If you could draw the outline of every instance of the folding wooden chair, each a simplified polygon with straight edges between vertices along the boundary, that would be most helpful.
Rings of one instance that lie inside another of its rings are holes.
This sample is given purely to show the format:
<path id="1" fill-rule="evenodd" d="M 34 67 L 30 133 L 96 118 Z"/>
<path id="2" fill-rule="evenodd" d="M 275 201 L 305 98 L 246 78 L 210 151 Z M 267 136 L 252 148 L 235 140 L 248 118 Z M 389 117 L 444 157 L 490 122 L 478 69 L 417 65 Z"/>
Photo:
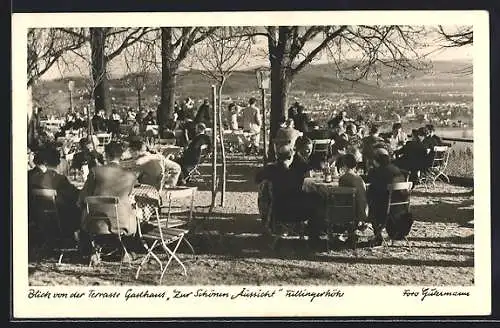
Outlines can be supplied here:
<path id="1" fill-rule="evenodd" d="M 448 183 L 450 182 L 449 178 L 444 172 L 447 167 L 449 156 L 449 147 L 444 145 L 445 146 L 435 146 L 432 151 L 433 157 L 432 162 L 429 168 L 425 174 L 423 181 L 426 185 L 431 184 L 434 186 L 436 181 L 439 177 L 443 177 Z"/>
<path id="2" fill-rule="evenodd" d="M 169 226 L 170 214 L 166 218 L 160 215 L 160 203 L 158 199 L 142 196 L 135 196 L 136 204 L 138 208 L 149 208 L 153 210 L 151 217 L 145 219 L 150 219 L 147 225 L 138 224 L 138 230 L 139 236 L 147 253 L 143 258 L 136 272 L 135 278 L 138 279 L 141 270 L 144 265 L 151 257 L 159 263 L 161 272 L 160 279 L 160 285 L 169 265 L 173 259 L 180 264 L 183 270 L 183 274 L 187 276 L 187 270 L 182 262 L 176 254 L 179 247 L 183 240 L 185 241 L 194 253 L 193 247 L 184 237 L 190 230 Z M 168 258 L 167 263 L 163 264 L 155 251 L 158 247 L 162 247 Z M 172 245 L 174 247 L 168 247 Z"/>
<path id="3" fill-rule="evenodd" d="M 122 251 L 119 271 L 120 273 L 124 258 L 131 259 L 130 255 L 123 241 L 123 237 L 126 233 L 121 228 L 118 213 L 119 198 L 112 196 L 89 196 L 85 198 L 86 210 L 84 229 L 89 235 L 90 241 L 92 248 L 92 254 L 89 263 L 89 267 L 101 263 L 101 258 L 103 246 L 108 246 L 113 242 L 118 241 Z M 113 254 L 116 249 L 107 255 Z"/>
<path id="4" fill-rule="evenodd" d="M 316 140 L 312 140 L 313 146 L 312 153 L 318 153 L 322 155 L 322 156 L 326 158 L 330 153 L 330 149 L 332 144 L 332 140 L 330 139 L 314 139 Z"/>
<path id="5" fill-rule="evenodd" d="M 397 214 L 405 213 L 409 213 L 410 207 L 410 197 L 413 184 L 412 182 L 401 182 L 397 183 L 389 184 L 387 188 L 388 192 L 387 215 L 388 219 L 392 214 L 394 218 L 401 217 Z M 409 249 L 411 249 L 410 243 L 406 236 L 404 239 L 407 243 Z M 388 243 L 385 238 L 383 238 L 384 244 L 386 247 Z M 393 240 L 391 240 L 391 245 L 393 244 Z"/>
<path id="6" fill-rule="evenodd" d="M 39 230 L 43 238 L 43 245 L 45 246 L 49 245 L 52 250 L 59 252 L 58 264 L 61 264 L 63 257 L 66 252 L 77 251 L 76 244 L 72 247 L 65 247 L 64 243 L 66 241 L 63 235 L 63 231 L 61 225 L 59 212 L 56 203 L 57 191 L 52 189 L 32 189 L 31 193 L 30 213 L 36 217 L 33 218 L 36 229 Z"/>
<path id="7" fill-rule="evenodd" d="M 335 225 L 345 227 L 347 228 L 349 241 L 351 240 L 353 249 L 355 249 L 357 244 L 355 233 L 357 227 L 356 196 L 356 189 L 349 187 L 335 187 L 328 196 L 326 200 L 326 211 L 327 233 L 328 237 L 327 242 L 327 251 L 329 251 L 329 242 L 332 235 L 332 226 Z"/>
<path id="8" fill-rule="evenodd" d="M 273 187 L 271 181 L 263 181 L 259 186 L 258 204 L 259 212 L 261 215 L 262 223 L 267 234 L 272 237 L 271 246 L 270 244 L 271 249 L 275 249 L 279 240 L 288 235 L 289 231 L 294 230 L 299 232 L 299 239 L 306 240 L 304 234 L 306 218 L 302 221 L 296 222 L 292 222 L 282 221 L 274 215 L 273 206 Z"/>

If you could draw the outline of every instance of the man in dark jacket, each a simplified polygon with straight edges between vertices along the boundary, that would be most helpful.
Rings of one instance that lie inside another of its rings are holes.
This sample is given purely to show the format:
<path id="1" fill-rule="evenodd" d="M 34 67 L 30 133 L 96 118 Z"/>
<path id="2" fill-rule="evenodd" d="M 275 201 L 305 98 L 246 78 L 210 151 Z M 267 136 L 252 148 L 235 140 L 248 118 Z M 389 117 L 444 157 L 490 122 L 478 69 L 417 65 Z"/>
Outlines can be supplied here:
<path id="1" fill-rule="evenodd" d="M 426 170 L 429 165 L 429 155 L 430 151 L 423 142 L 425 137 L 425 132 L 423 128 L 419 128 L 415 133 L 414 137 L 403 146 L 400 150 L 396 152 L 397 159 L 395 160 L 394 164 L 401 168 L 410 172 L 410 180 L 416 185 L 418 182 L 418 173 Z"/>
<path id="2" fill-rule="evenodd" d="M 28 188 L 30 215 L 29 220 L 36 220 L 33 214 L 40 209 L 37 204 L 31 204 L 31 193 L 33 189 L 54 189 L 57 193 L 56 200 L 56 204 L 59 214 L 62 232 L 65 237 L 71 237 L 73 233 L 79 229 L 79 220 L 81 212 L 77 206 L 78 195 L 78 191 L 76 187 L 70 183 L 67 177 L 57 172 L 55 168 L 59 165 L 60 159 L 60 155 L 55 146 L 48 145 L 38 151 L 35 157 L 34 162 L 36 166 L 32 169 L 28 171 Z"/>
<path id="3" fill-rule="evenodd" d="M 375 235 L 374 245 L 380 245 L 382 241 L 382 236 L 381 232 L 384 227 L 387 216 L 388 194 L 388 185 L 393 183 L 406 181 L 404 175 L 398 167 L 391 163 L 390 157 L 388 151 L 383 148 L 375 149 L 373 163 L 374 167 L 368 172 L 367 181 L 369 184 L 367 191 L 367 196 L 369 207 L 369 217 L 372 221 Z"/>

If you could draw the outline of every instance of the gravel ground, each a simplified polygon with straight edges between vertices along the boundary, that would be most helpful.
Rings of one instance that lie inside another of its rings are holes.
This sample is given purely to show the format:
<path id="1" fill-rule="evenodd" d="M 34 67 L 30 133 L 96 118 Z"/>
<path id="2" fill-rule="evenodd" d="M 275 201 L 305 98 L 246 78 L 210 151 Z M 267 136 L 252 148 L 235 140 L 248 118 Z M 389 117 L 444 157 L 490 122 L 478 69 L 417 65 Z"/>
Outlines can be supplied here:
<path id="1" fill-rule="evenodd" d="M 210 200 L 210 179 L 198 184 L 199 190 L 196 197 L 195 221 L 197 225 L 188 238 L 195 248 L 196 255 L 190 254 L 188 249 L 179 248 L 179 256 L 186 265 L 188 275 L 183 277 L 181 267 L 176 263 L 171 263 L 162 285 L 230 285 L 241 284 L 264 285 L 396 285 L 472 285 L 474 281 L 474 230 L 466 225 L 473 217 L 473 189 L 439 183 L 434 187 L 427 189 L 418 186 L 412 193 L 412 210 L 415 222 L 409 237 L 411 250 L 402 241 L 391 247 L 360 247 L 356 250 L 349 249 L 339 242 L 332 244 L 330 252 L 313 252 L 306 247 L 305 241 L 291 238 L 282 240 L 276 250 L 270 250 L 268 239 L 263 236 L 257 208 L 257 187 L 252 181 L 257 165 L 254 161 L 232 161 L 228 168 L 229 173 L 225 206 L 216 208 L 208 215 Z M 138 280 L 133 279 L 138 262 L 134 262 L 130 267 L 124 266 L 118 275 L 119 263 L 105 262 L 91 269 L 74 254 L 68 254 L 63 265 L 55 265 L 56 259 L 51 258 L 29 263 L 29 285 L 158 285 L 159 266 L 151 261 L 142 271 Z M 204 167 L 202 172 L 208 174 L 210 167 Z"/>

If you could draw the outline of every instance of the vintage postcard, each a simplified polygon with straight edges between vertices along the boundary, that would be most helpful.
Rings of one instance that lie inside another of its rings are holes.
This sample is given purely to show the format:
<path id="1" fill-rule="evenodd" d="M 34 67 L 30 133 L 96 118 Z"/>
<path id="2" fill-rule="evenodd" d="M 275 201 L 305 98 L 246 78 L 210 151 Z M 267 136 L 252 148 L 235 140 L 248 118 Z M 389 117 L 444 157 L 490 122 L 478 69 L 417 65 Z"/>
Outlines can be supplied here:
<path id="1" fill-rule="evenodd" d="M 491 314 L 489 108 L 489 17 L 487 11 L 321 11 L 313 12 L 117 13 L 16 13 L 12 15 L 13 171 L 13 318 L 65 318 L 297 317 L 308 316 L 449 316 Z"/>

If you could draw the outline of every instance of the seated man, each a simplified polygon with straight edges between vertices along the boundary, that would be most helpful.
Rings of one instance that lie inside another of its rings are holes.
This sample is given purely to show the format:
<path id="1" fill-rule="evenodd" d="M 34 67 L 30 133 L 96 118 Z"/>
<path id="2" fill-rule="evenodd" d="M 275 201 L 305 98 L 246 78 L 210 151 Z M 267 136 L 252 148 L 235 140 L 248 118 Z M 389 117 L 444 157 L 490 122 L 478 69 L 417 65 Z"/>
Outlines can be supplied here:
<path id="1" fill-rule="evenodd" d="M 367 191 L 367 195 L 369 207 L 369 217 L 372 221 L 375 235 L 375 239 L 373 241 L 373 245 L 380 245 L 382 242 L 382 236 L 381 232 L 384 227 L 387 217 L 388 193 L 388 185 L 393 183 L 406 181 L 404 175 L 397 166 L 391 163 L 390 156 L 386 149 L 379 148 L 374 151 L 375 156 L 373 161 L 374 167 L 368 172 L 367 181 L 369 184 Z"/>
<path id="2" fill-rule="evenodd" d="M 61 222 L 61 229 L 65 237 L 72 237 L 79 228 L 80 209 L 77 207 L 78 191 L 76 187 L 70 183 L 67 177 L 57 172 L 56 169 L 60 162 L 60 155 L 58 150 L 52 146 L 47 146 L 38 151 L 34 159 L 35 167 L 28 171 L 28 194 L 34 189 L 53 189 L 57 191 L 56 203 L 59 213 L 59 218 Z M 33 219 L 30 215 L 29 220 Z"/>
<path id="3" fill-rule="evenodd" d="M 423 143 L 425 136 L 425 132 L 423 128 L 419 128 L 415 133 L 414 138 L 406 143 L 401 149 L 396 152 L 398 158 L 393 162 L 396 166 L 410 172 L 410 180 L 416 185 L 418 182 L 418 173 L 426 170 L 430 163 L 429 156 L 430 150 L 426 148 L 425 144 Z"/>
<path id="4" fill-rule="evenodd" d="M 435 129 L 433 125 L 431 124 L 427 124 L 424 129 L 425 129 L 426 134 L 422 144 L 424 144 L 426 148 L 430 149 L 432 153 L 434 147 L 437 146 L 442 145 L 443 143 L 440 137 L 436 135 L 435 134 Z"/>
<path id="5" fill-rule="evenodd" d="M 181 172 L 181 168 L 179 164 L 167 158 L 160 154 L 155 154 L 148 152 L 145 142 L 139 138 L 135 138 L 130 141 L 129 146 L 131 158 L 121 162 L 121 167 L 135 171 L 139 183 L 151 185 L 155 187 L 159 190 L 163 188 L 162 181 L 163 178 L 163 184 L 170 187 L 176 186 Z"/>
<path id="6" fill-rule="evenodd" d="M 80 195 L 78 203 L 81 208 L 85 208 L 85 198 L 88 196 L 114 196 L 120 198 L 117 209 L 120 227 L 121 231 L 118 231 L 116 225 L 109 228 L 116 233 L 122 232 L 126 235 L 132 235 L 136 233 L 137 227 L 136 214 L 132 207 L 129 196 L 136 181 L 135 175 L 120 166 L 120 158 L 123 151 L 120 144 L 113 141 L 105 146 L 105 153 L 107 161 L 106 165 L 94 167 L 90 172 Z M 85 212 L 83 210 L 82 225 L 82 230 L 87 231 L 87 223 Z M 106 212 L 107 216 L 113 214 Z M 112 211 L 110 206 L 109 211 Z"/>
<path id="7" fill-rule="evenodd" d="M 88 165 L 89 170 L 93 168 L 99 164 L 104 164 L 104 160 L 103 156 L 94 149 L 94 145 L 92 141 L 86 138 L 81 138 L 79 144 L 81 150 L 74 155 L 73 160 L 71 166 L 72 169 L 82 170 L 82 165 Z"/>
<path id="8" fill-rule="evenodd" d="M 202 146 L 206 145 L 208 151 L 211 151 L 211 138 L 205 134 L 206 127 L 204 123 L 197 123 L 196 126 L 196 134 L 189 144 L 185 150 L 181 159 L 180 158 L 180 163 L 182 170 L 182 182 L 185 183 L 190 171 L 199 163 L 201 158 L 202 152 Z"/>
<path id="9" fill-rule="evenodd" d="M 255 179 L 256 183 L 260 184 L 264 182 L 270 182 L 272 190 L 272 218 L 280 222 L 289 223 L 301 222 L 308 220 L 308 235 L 312 246 L 317 246 L 319 239 L 320 221 L 316 213 L 316 208 L 314 200 L 302 191 L 302 185 L 305 175 L 304 171 L 292 166 L 294 155 L 294 151 L 292 147 L 288 146 L 282 146 L 277 153 L 277 162 L 266 165 L 263 169 L 258 172 Z"/>

